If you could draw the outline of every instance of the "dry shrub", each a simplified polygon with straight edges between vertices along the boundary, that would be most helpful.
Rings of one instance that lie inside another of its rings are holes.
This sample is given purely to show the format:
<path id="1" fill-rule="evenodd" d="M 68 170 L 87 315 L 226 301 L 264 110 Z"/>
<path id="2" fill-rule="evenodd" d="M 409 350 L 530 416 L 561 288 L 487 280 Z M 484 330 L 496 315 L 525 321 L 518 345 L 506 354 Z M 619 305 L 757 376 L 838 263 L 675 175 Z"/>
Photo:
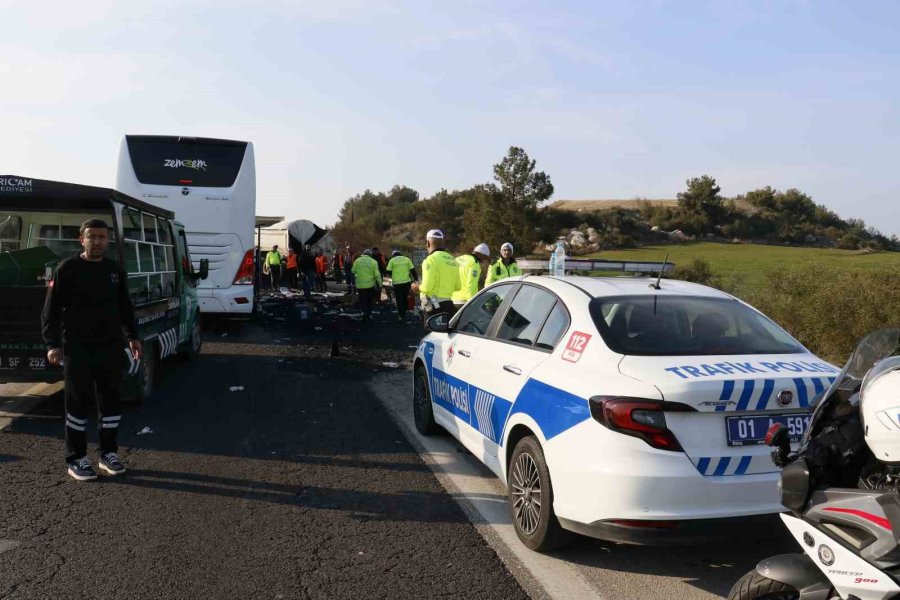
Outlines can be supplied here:
<path id="1" fill-rule="evenodd" d="M 808 267 L 782 267 L 768 274 L 766 286 L 755 290 L 744 290 L 744 299 L 767 315 L 788 331 L 814 353 L 841 366 L 863 336 L 878 328 L 900 325 L 900 288 L 897 284 L 897 276 L 889 271 L 843 271 L 815 270 Z"/>

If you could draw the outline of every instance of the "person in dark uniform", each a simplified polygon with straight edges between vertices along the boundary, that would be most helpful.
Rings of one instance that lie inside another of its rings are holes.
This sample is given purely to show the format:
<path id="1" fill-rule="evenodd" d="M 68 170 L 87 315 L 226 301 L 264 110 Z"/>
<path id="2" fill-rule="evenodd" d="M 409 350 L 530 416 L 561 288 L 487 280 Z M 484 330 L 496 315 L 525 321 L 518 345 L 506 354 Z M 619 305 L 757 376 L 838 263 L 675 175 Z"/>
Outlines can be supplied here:
<path id="1" fill-rule="evenodd" d="M 78 480 L 91 480 L 98 477 L 87 452 L 88 405 L 96 384 L 99 418 L 100 468 L 113 476 L 126 471 L 117 453 L 117 433 L 121 418 L 121 401 L 119 388 L 126 358 L 123 354 L 126 336 L 129 350 L 136 361 L 142 356 L 142 347 L 137 335 L 133 309 L 128 293 L 127 276 L 115 261 L 103 257 L 109 243 L 109 228 L 102 219 L 89 219 L 81 225 L 79 238 L 84 250 L 80 255 L 61 262 L 49 287 L 42 314 L 42 331 L 50 364 L 64 366 L 65 388 L 65 443 L 68 474 Z"/>

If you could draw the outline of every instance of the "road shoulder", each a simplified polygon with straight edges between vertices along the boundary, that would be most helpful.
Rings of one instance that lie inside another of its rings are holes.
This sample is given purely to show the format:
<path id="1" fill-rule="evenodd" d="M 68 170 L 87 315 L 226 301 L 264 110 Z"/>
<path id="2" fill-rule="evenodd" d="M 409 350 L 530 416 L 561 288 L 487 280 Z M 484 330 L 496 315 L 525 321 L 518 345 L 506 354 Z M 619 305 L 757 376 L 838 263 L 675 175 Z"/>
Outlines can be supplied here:
<path id="1" fill-rule="evenodd" d="M 373 392 L 449 494 L 457 501 L 478 531 L 530 596 L 536 599 L 602 598 L 599 592 L 590 585 L 570 563 L 551 556 L 534 552 L 522 545 L 516 535 L 508 514 L 505 490 L 493 474 L 480 464 L 449 433 L 428 437 L 422 436 L 414 428 L 412 417 L 412 378 L 408 370 L 378 375 L 371 383 Z"/>

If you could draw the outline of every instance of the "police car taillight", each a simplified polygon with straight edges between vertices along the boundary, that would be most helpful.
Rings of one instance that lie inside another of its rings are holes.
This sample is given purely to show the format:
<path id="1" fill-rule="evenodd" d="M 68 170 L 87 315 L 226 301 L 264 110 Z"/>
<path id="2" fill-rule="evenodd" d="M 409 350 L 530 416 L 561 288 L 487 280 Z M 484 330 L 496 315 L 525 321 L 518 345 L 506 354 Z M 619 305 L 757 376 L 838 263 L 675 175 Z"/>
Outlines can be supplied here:
<path id="1" fill-rule="evenodd" d="M 620 433 L 640 438 L 654 448 L 672 451 L 684 451 L 672 431 L 667 428 L 665 412 L 695 412 L 694 408 L 684 404 L 635 398 L 596 396 L 589 400 L 592 417 L 607 428 Z"/>
<path id="2" fill-rule="evenodd" d="M 236 285 L 253 285 L 254 269 L 253 249 L 246 252 L 234 279 L 233 284 Z"/>

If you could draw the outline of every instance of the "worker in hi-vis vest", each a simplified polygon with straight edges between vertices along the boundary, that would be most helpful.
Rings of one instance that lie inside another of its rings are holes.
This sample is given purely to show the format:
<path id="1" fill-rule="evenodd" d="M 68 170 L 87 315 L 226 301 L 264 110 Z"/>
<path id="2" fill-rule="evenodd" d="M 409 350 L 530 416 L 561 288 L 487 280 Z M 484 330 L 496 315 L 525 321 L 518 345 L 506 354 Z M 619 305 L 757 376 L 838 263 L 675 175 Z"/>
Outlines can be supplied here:
<path id="1" fill-rule="evenodd" d="M 278 245 L 274 245 L 271 251 L 267 253 L 264 265 L 264 272 L 270 276 L 270 284 L 272 289 L 277 288 L 281 283 L 283 259 L 278 249 Z"/>
<path id="2" fill-rule="evenodd" d="M 426 237 L 429 254 L 422 264 L 422 276 L 421 283 L 417 286 L 420 297 L 424 315 L 426 321 L 436 314 L 444 313 L 448 314 L 448 319 L 455 314 L 455 307 L 452 298 L 453 293 L 459 288 L 459 268 L 454 258 L 445 249 L 445 240 L 442 230 L 433 229 L 427 232 Z"/>
<path id="3" fill-rule="evenodd" d="M 372 249 L 365 249 L 363 254 L 354 261 L 352 271 L 355 277 L 355 284 L 363 314 L 363 321 L 366 322 L 371 318 L 372 306 L 380 297 L 380 289 L 383 282 L 378 264 L 372 256 Z"/>
<path id="4" fill-rule="evenodd" d="M 511 243 L 507 242 L 502 245 L 500 250 L 501 256 L 496 262 L 491 265 L 485 280 L 485 286 L 489 285 L 494 282 L 510 277 L 521 276 L 522 270 L 516 262 L 514 256 L 514 248 Z"/>
<path id="5" fill-rule="evenodd" d="M 460 287 L 454 292 L 452 299 L 457 306 L 463 304 L 475 296 L 482 286 L 483 278 L 482 273 L 489 266 L 490 258 L 490 251 L 487 244 L 481 243 L 474 248 L 472 253 L 459 256 L 456 260 L 459 266 Z"/>
<path id="6" fill-rule="evenodd" d="M 387 263 L 386 268 L 386 272 L 390 274 L 398 314 L 397 318 L 401 322 L 409 309 L 409 293 L 413 282 L 418 280 L 418 276 L 412 260 L 403 254 L 398 250 L 393 250 L 391 259 Z"/>

